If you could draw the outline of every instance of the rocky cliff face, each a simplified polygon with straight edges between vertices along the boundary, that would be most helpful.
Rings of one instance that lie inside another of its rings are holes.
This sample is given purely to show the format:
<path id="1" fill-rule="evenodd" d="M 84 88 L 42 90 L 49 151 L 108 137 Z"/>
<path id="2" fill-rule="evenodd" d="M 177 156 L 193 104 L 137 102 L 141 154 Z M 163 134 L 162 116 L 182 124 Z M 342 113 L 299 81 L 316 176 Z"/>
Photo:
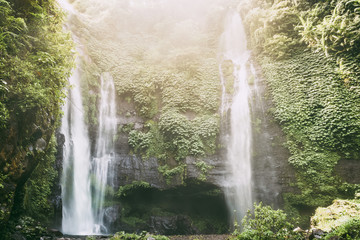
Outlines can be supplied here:
<path id="1" fill-rule="evenodd" d="M 297 190 L 290 185 L 296 181 L 294 168 L 288 162 L 290 155 L 289 151 L 284 145 L 286 138 L 278 122 L 273 117 L 271 110 L 274 106 L 270 98 L 265 79 L 261 75 L 261 69 L 257 68 L 257 82 L 253 85 L 254 97 L 252 104 L 252 120 L 253 142 L 252 168 L 253 174 L 253 188 L 255 200 L 261 201 L 265 204 L 270 205 L 276 208 L 281 208 L 284 203 L 283 194 L 295 192 Z"/>
<path id="2" fill-rule="evenodd" d="M 115 196 L 115 203 L 105 209 L 105 220 L 113 231 L 124 229 L 130 231 L 145 230 L 163 233 L 185 234 L 196 233 L 212 233 L 227 232 L 229 221 L 225 198 L 222 188 L 226 175 L 230 173 L 226 166 L 225 149 L 219 149 L 215 155 L 198 158 L 190 156 L 186 157 L 178 171 L 170 173 L 162 172 L 161 168 L 164 164 L 163 160 L 152 157 L 148 158 L 135 154 L 129 143 L 129 129 L 143 130 L 144 126 L 144 120 L 136 114 L 136 110 L 133 104 L 123 99 L 117 98 L 118 125 L 117 129 L 121 129 L 115 137 L 114 170 L 116 175 L 113 188 L 115 192 L 125 189 L 123 196 Z M 260 77 L 252 88 L 254 98 L 252 103 L 253 151 L 252 161 L 253 175 L 253 192 L 254 200 L 263 202 L 278 208 L 283 205 L 283 193 L 295 191 L 289 184 L 294 181 L 294 172 L 287 162 L 290 153 L 283 147 L 284 137 L 280 127 L 273 119 L 269 111 L 271 103 L 266 97 L 266 86 Z M 95 145 L 96 127 L 90 125 L 91 141 L 94 149 Z M 61 216 L 61 208 L 58 208 L 57 216 Z M 60 148 L 58 152 L 61 153 L 61 141 L 57 140 Z M 175 169 L 177 165 L 175 161 L 173 165 Z M 171 161 L 167 162 L 171 167 Z"/>
<path id="3" fill-rule="evenodd" d="M 293 191 L 289 184 L 295 179 L 293 170 L 287 161 L 290 155 L 288 151 L 283 145 L 285 138 L 280 126 L 273 118 L 269 110 L 272 106 L 271 102 L 266 96 L 266 86 L 264 80 L 259 78 L 255 86 L 252 87 L 254 92 L 254 98 L 252 104 L 253 148 L 252 165 L 253 163 L 253 186 L 256 200 L 262 201 L 280 206 L 282 203 L 281 196 L 283 192 Z M 158 170 L 163 163 L 155 158 L 144 159 L 140 156 L 133 154 L 128 142 L 128 133 L 122 132 L 117 136 L 116 147 L 116 162 L 117 182 L 118 186 L 129 184 L 135 181 L 145 181 L 151 184 L 156 188 L 161 189 L 166 189 L 184 184 L 181 179 L 198 179 L 205 174 L 196 163 L 199 159 L 189 156 L 185 159 L 186 168 L 183 172 L 172 179 L 168 185 L 164 176 Z M 213 184 L 221 189 L 227 170 L 224 149 L 219 149 L 217 154 L 201 158 L 209 167 L 205 175 L 204 182 Z M 122 127 L 131 125 L 136 129 L 142 129 L 144 126 L 144 122 L 141 117 L 137 116 L 134 106 L 125 101 L 118 100 L 118 112 L 123 113 L 118 115 L 118 127 Z"/>

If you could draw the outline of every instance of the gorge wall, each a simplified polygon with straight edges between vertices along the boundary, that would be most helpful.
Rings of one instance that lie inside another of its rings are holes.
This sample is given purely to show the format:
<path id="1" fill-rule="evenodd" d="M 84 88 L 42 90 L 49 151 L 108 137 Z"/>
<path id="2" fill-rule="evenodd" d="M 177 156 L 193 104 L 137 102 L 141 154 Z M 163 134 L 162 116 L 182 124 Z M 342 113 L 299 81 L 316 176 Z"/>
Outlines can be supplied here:
<path id="1" fill-rule="evenodd" d="M 220 138 L 225 134 L 220 124 L 229 125 L 229 120 L 220 116 L 221 87 L 219 72 L 219 41 L 229 9 L 237 9 L 243 19 L 251 53 L 249 69 L 253 68 L 248 81 L 252 95 L 251 101 L 253 197 L 255 201 L 261 201 L 276 208 L 283 208 L 293 217 L 301 217 L 301 224 L 305 226 L 316 207 L 328 205 L 336 198 L 352 198 L 359 189 L 360 180 L 356 172 L 359 167 L 360 130 L 359 87 L 359 4 L 355 1 L 274 1 L 258 0 L 251 3 L 219 0 L 207 1 L 117 1 L 71 0 L 72 11 L 66 24 L 82 48 L 78 70 L 81 76 L 85 121 L 90 135 L 91 155 L 95 155 L 99 127 L 100 79 L 104 73 L 111 75 L 115 82 L 117 104 L 114 161 L 114 185 L 105 187 L 104 222 L 112 232 L 123 230 L 130 232 L 144 230 L 166 234 L 227 233 L 233 217 L 227 206 L 223 190 L 224 178 L 229 172 L 224 162 L 227 150 Z M 1 28 L 18 35 L 4 34 L 0 44 L 5 63 L 1 67 L 0 94 L 0 203 L 1 207 L 0 218 L 1 229 L 20 227 L 21 234 L 39 234 L 46 229 L 36 227 L 39 220 L 45 225 L 61 229 L 62 207 L 60 187 L 65 136 L 57 133 L 57 156 L 55 161 L 55 129 L 59 128 L 60 109 L 73 61 L 72 43 L 69 36 L 63 33 L 61 15 L 53 0 L 46 3 L 28 0 L 23 3 L 16 1 L 0 1 L 0 9 L 5 13 Z M 227 62 L 223 71 L 228 83 L 224 88 L 230 99 L 233 93 L 233 65 Z M 92 178 L 91 189 L 96 189 L 96 183 Z"/>
<path id="2" fill-rule="evenodd" d="M 76 1 L 72 3 L 73 10 L 69 14 L 68 27 L 76 36 L 82 47 L 81 65 L 82 91 L 86 103 L 84 106 L 93 156 L 96 146 L 99 104 L 101 97 L 99 87 L 100 76 L 106 72 L 113 77 L 117 91 L 116 106 L 117 132 L 114 138 L 114 185 L 106 188 L 106 199 L 105 220 L 113 231 L 123 229 L 130 231 L 150 230 L 168 234 L 173 233 L 223 233 L 228 231 L 232 216 L 226 210 L 226 204 L 223 190 L 229 171 L 226 165 L 226 146 L 219 138 L 227 132 L 220 132 L 220 121 L 227 122 L 227 119 L 221 119 L 219 114 L 221 86 L 218 67 L 219 41 L 224 28 L 224 20 L 229 11 L 218 1 L 201 3 L 190 12 L 184 12 L 190 2 L 184 4 L 157 2 L 149 5 L 143 2 L 121 5 L 121 9 L 110 13 L 108 9 L 115 9 L 118 3 L 101 3 Z M 252 159 L 254 176 L 252 186 L 255 201 L 263 201 L 276 207 L 283 207 L 282 193 L 290 189 L 290 182 L 294 179 L 291 167 L 287 164 L 288 152 L 282 145 L 283 137 L 280 129 L 267 110 L 271 101 L 265 98 L 265 81 L 253 68 L 249 82 L 253 98 L 251 102 L 252 108 L 253 142 Z M 224 74 L 227 79 L 226 92 L 230 100 L 234 91 L 232 66 L 229 62 L 224 65 Z M 176 7 L 183 10 L 173 16 L 168 14 Z M 206 199 L 208 203 L 206 210 L 200 203 Z M 95 9 L 100 12 L 97 17 L 90 15 Z M 177 225 L 182 226 L 182 230 L 177 229 Z M 170 221 L 172 227 L 166 228 Z M 141 16 L 136 20 L 133 16 Z"/>
<path id="3" fill-rule="evenodd" d="M 69 15 L 68 28 L 77 36 L 77 40 L 82 47 L 81 66 L 82 93 L 84 98 L 84 106 L 93 156 L 96 147 L 98 134 L 98 110 L 101 97 L 99 86 L 100 76 L 106 73 L 113 77 L 117 91 L 116 106 L 117 132 L 114 138 L 113 168 L 115 173 L 114 185 L 106 187 L 105 220 L 112 231 L 124 229 L 128 231 L 146 230 L 169 234 L 174 233 L 223 233 L 228 231 L 232 216 L 227 210 L 223 189 L 229 170 L 226 165 L 226 147 L 219 137 L 227 132 L 220 132 L 220 121 L 228 121 L 219 117 L 221 88 L 218 66 L 219 40 L 224 28 L 224 19 L 229 11 L 217 1 L 201 3 L 191 12 L 185 12 L 188 3 L 184 4 L 158 2 L 151 6 L 143 2 L 136 3 L 132 2 L 121 6 L 124 11 L 110 13 L 108 9 L 115 9 L 118 3 L 106 3 L 74 1 Z M 283 137 L 280 129 L 267 111 L 270 100 L 264 98 L 265 86 L 264 82 L 253 69 L 251 73 L 250 87 L 254 97 L 251 101 L 252 108 L 253 142 L 253 194 L 256 201 L 263 201 L 276 207 L 283 206 L 282 193 L 290 189 L 290 182 L 294 179 L 292 170 L 287 163 L 288 153 L 282 145 Z M 233 72 L 231 63 L 226 63 L 223 71 L 227 78 L 226 93 L 230 100 L 234 91 L 232 78 Z M 185 9 L 174 16 L 169 14 L 173 8 Z M 91 14 L 95 9 L 100 12 L 95 18 Z M 141 15 L 138 20 L 133 17 Z"/>

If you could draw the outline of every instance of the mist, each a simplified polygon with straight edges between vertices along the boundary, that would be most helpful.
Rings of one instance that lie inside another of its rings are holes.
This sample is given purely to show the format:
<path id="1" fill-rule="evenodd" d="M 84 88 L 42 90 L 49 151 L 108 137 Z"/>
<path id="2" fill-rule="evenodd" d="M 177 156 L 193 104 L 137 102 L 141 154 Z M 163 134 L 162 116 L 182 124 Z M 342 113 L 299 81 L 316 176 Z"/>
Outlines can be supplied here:
<path id="1" fill-rule="evenodd" d="M 117 52 L 121 49 L 117 56 L 124 56 L 133 54 L 137 51 L 143 52 L 151 61 L 160 62 L 175 52 L 198 52 L 197 54 L 210 51 L 216 55 L 219 37 L 222 31 L 224 18 L 229 8 L 234 7 L 231 0 L 180 0 L 111 0 L 107 1 L 93 0 L 78 0 L 71 3 L 76 12 L 71 18 L 73 31 L 81 40 L 82 44 L 91 48 L 100 49 L 115 45 L 111 52 Z"/>

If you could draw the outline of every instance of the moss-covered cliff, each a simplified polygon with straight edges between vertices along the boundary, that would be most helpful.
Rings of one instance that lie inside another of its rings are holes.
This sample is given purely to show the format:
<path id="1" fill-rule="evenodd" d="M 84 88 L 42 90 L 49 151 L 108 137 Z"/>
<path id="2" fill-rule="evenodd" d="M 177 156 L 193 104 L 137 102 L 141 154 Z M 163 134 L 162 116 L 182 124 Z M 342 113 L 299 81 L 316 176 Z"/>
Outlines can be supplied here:
<path id="1" fill-rule="evenodd" d="M 88 1 L 73 0 L 72 4 L 78 13 L 71 17 L 69 25 L 82 47 L 81 64 L 82 87 L 86 114 L 93 146 L 96 138 L 100 75 L 107 71 L 114 79 L 117 92 L 117 133 L 115 137 L 118 173 L 116 189 L 107 188 L 107 193 L 112 199 L 107 209 L 109 216 L 116 215 L 112 224 L 131 231 L 142 228 L 156 231 L 158 225 L 168 222 L 192 227 L 191 232 L 226 232 L 228 217 L 225 211 L 224 197 L 218 186 L 203 183 L 207 180 L 212 183 L 226 172 L 219 156 L 222 147 L 219 141 L 220 121 L 219 110 L 221 95 L 218 65 L 219 37 L 223 30 L 223 19 L 227 12 L 225 6 L 235 6 L 239 1 L 180 1 L 173 0 L 145 6 L 125 1 Z M 274 145 L 262 153 L 255 149 L 253 153 L 254 171 L 272 171 L 278 173 L 287 168 L 282 160 L 287 154 L 278 144 L 283 140 L 280 136 L 267 137 L 260 132 L 276 118 L 286 136 L 284 143 L 291 155 L 287 161 L 295 168 L 296 179 L 293 183 L 295 191 L 287 186 L 288 194 L 284 195 L 287 211 L 295 215 L 304 214 L 308 217 L 316 207 L 327 205 L 337 197 L 351 197 L 359 188 L 357 181 L 346 182 L 335 170 L 350 161 L 353 166 L 360 161 L 360 68 L 360 2 L 355 0 L 309 1 L 303 0 L 256 0 L 249 4 L 242 3 L 238 7 L 246 25 L 250 48 L 268 87 L 270 109 L 260 118 L 256 114 L 265 110 L 257 106 L 253 108 L 254 148 L 265 148 L 265 143 Z M 42 231 L 35 227 L 35 220 L 46 222 L 53 213 L 48 201 L 51 186 L 57 174 L 53 168 L 55 153 L 54 131 L 58 126 L 64 92 L 73 62 L 71 38 L 62 31 L 63 16 L 54 1 L 16 0 L 0 0 L 0 229 L 5 230 L 5 222 L 16 223 L 20 216 L 24 216 L 20 222 L 20 231 Z M 268 152 L 274 152 L 279 148 L 275 161 L 277 170 L 264 164 Z M 254 173 L 255 183 L 268 184 L 270 178 L 261 173 Z M 276 197 L 291 178 L 290 174 L 281 174 L 287 178 L 276 186 Z M 256 185 L 257 198 L 263 199 L 266 192 Z M 203 204 L 206 200 L 213 211 L 209 213 Z M 231 95 L 232 89 L 228 84 L 226 91 Z M 282 205 L 282 199 L 276 199 L 276 205 Z M 226 76 L 232 78 L 230 69 Z M 275 128 L 268 133 L 278 133 Z"/>
<path id="2" fill-rule="evenodd" d="M 118 128 L 116 140 L 121 142 L 116 149 L 118 153 L 136 155 L 144 159 L 155 158 L 159 160 L 160 165 L 158 169 L 162 176 L 170 181 L 173 176 L 184 176 L 186 172 L 184 166 L 186 157 L 193 155 L 201 165 L 201 158 L 213 155 L 219 148 L 218 138 L 220 117 L 218 113 L 221 91 L 218 69 L 218 43 L 222 30 L 222 20 L 227 10 L 217 1 L 199 3 L 191 7 L 191 1 L 177 2 L 178 1 L 156 2 L 153 6 L 140 2 L 138 4 L 127 1 L 120 3 L 104 3 L 95 5 L 90 1 L 74 1 L 72 4 L 78 13 L 71 18 L 69 24 L 74 34 L 78 36 L 84 50 L 83 94 L 88 103 L 86 108 L 90 129 L 97 129 L 97 104 L 99 100 L 99 76 L 104 72 L 109 72 L 114 79 L 117 92 L 117 104 Z M 92 139 L 97 132 L 91 131 Z M 95 16 L 91 13 L 95 11 L 100 12 Z"/>
<path id="3" fill-rule="evenodd" d="M 359 73 L 358 68 L 360 61 L 359 43 L 360 39 L 359 27 L 360 21 L 359 13 L 360 9 L 360 3 L 356 1 L 269 1 L 258 0 L 254 2 L 251 10 L 243 14 L 251 41 L 251 46 L 262 68 L 263 75 L 267 82 L 274 106 L 270 111 L 279 122 L 287 136 L 285 144 L 292 154 L 288 161 L 295 167 L 297 179 L 295 184 L 301 192 L 296 194 L 292 193 L 285 196 L 289 209 L 305 211 L 329 204 L 335 198 L 340 196 L 351 197 L 358 188 L 358 184 L 349 184 L 336 174 L 335 170 L 340 159 L 346 164 L 346 159 L 353 160 L 359 160 L 360 138 L 360 122 Z"/>
<path id="4" fill-rule="evenodd" d="M 46 221 L 51 213 L 48 198 L 53 179 L 56 174 L 52 167 L 56 143 L 54 139 L 54 132 L 57 127 L 61 113 L 61 105 L 65 96 L 63 90 L 67 85 L 67 80 L 73 65 L 72 41 L 68 34 L 64 34 L 62 30 L 63 15 L 54 1 L 38 1 L 28 0 L 24 1 L 0 0 L 0 117 L 0 227 L 1 231 L 5 230 L 4 225 L 12 214 L 14 220 L 20 215 L 24 213 L 39 220 Z"/>

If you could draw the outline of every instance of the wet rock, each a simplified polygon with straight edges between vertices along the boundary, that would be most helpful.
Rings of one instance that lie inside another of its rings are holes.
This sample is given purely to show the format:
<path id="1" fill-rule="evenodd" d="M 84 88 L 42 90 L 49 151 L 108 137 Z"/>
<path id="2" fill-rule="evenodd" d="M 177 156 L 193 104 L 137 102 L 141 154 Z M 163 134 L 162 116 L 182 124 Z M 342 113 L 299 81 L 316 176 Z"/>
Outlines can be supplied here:
<path id="1" fill-rule="evenodd" d="M 55 229 L 48 229 L 49 234 L 50 234 L 55 237 L 60 237 L 64 235 L 59 231 L 61 230 Z"/>
<path id="2" fill-rule="evenodd" d="M 341 178 L 342 179 L 348 183 L 353 184 L 359 184 L 360 182 L 360 174 L 358 174 L 360 170 L 360 161 L 359 161 L 356 159 L 340 159 L 335 167 L 335 171 Z"/>
<path id="3" fill-rule="evenodd" d="M 12 234 L 11 237 L 12 240 L 26 240 L 26 239 L 21 233 L 17 232 L 16 232 Z"/>
<path id="4" fill-rule="evenodd" d="M 180 215 L 178 216 L 173 216 L 169 217 L 161 216 L 155 216 L 151 217 L 150 224 L 150 230 L 158 234 L 165 235 L 171 235 L 178 234 L 183 235 L 196 234 L 197 230 L 196 229 L 192 227 L 191 221 L 188 217 Z"/>
<path id="5" fill-rule="evenodd" d="M 308 239 L 312 240 L 313 239 L 322 239 L 322 238 L 325 234 L 325 232 L 323 230 L 314 228 L 312 229 L 311 229 L 310 233 L 311 233 Z"/>
<path id="6" fill-rule="evenodd" d="M 104 222 L 107 223 L 108 223 L 108 225 L 114 224 L 115 222 L 121 218 L 121 206 L 119 205 L 114 205 L 116 206 L 112 206 L 105 208 L 104 213 Z"/>
<path id="7" fill-rule="evenodd" d="M 143 123 L 138 123 L 138 122 L 134 124 L 134 129 L 139 130 L 137 129 L 141 129 L 145 126 L 144 125 Z"/>
<path id="8" fill-rule="evenodd" d="M 335 228 L 352 219 L 360 215 L 360 203 L 356 201 L 348 200 L 335 200 L 333 204 L 325 208 L 320 207 L 316 209 L 314 216 L 311 217 L 311 224 L 312 228 L 317 229 L 321 229 L 324 231 L 328 232 Z"/>
<path id="9" fill-rule="evenodd" d="M 130 155 L 122 154 L 116 156 L 115 164 L 116 164 L 115 168 L 117 173 L 116 176 L 117 176 L 115 189 L 126 184 L 130 184 L 134 181 L 144 181 L 152 184 L 152 186 L 160 189 L 164 189 L 168 187 L 165 182 L 158 170 L 159 164 L 156 158 L 152 158 L 144 160 L 134 155 Z"/>
<path id="10" fill-rule="evenodd" d="M 295 232 L 301 233 L 306 232 L 304 230 L 299 227 L 297 227 L 292 231 Z"/>
<path id="11" fill-rule="evenodd" d="M 37 151 L 44 151 L 47 145 L 46 141 L 42 138 L 40 138 L 36 141 L 35 148 Z"/>

